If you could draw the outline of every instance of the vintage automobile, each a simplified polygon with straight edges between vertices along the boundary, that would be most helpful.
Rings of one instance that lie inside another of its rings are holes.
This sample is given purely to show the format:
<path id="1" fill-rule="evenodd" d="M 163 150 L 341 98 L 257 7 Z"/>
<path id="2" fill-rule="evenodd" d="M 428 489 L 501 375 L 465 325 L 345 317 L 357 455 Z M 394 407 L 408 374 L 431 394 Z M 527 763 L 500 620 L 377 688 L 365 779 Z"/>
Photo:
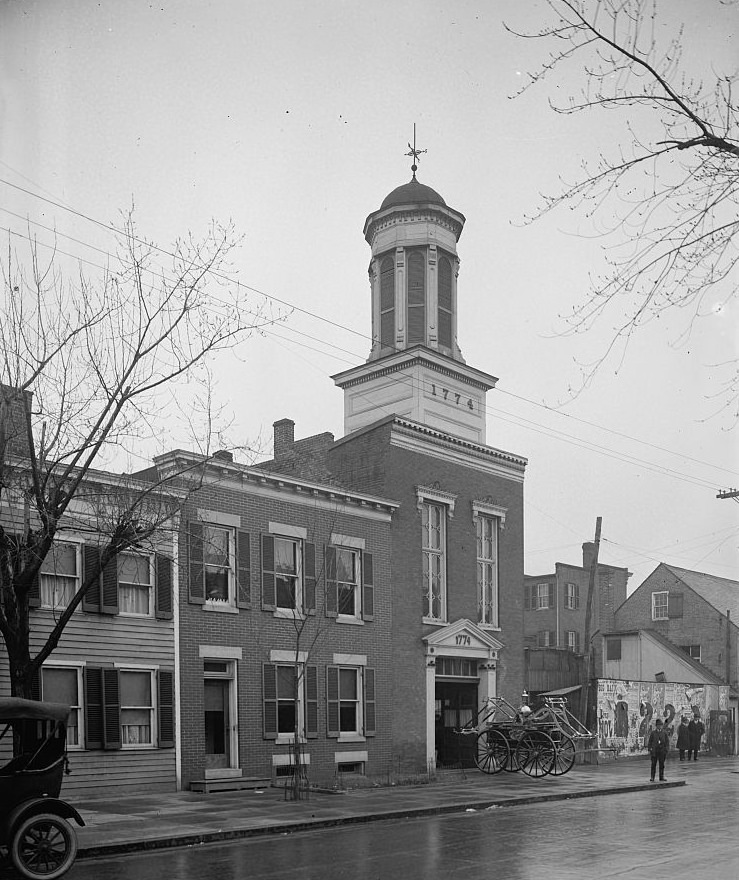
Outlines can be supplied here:
<path id="1" fill-rule="evenodd" d="M 77 851 L 77 836 L 70 819 L 82 826 L 84 822 L 76 809 L 59 798 L 64 773 L 67 769 L 66 732 L 70 709 L 67 705 L 16 698 L 0 698 L 0 760 L 4 757 L 6 763 L 0 767 L 0 847 L 4 848 L 11 863 L 26 878 L 52 880 L 65 874 L 73 864 Z"/>

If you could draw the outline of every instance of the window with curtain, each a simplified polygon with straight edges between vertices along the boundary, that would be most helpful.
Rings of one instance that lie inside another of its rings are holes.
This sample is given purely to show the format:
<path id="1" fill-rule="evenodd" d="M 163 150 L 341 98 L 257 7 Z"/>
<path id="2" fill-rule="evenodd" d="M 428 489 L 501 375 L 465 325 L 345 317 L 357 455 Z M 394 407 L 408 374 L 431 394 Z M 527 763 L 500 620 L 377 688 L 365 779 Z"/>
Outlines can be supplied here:
<path id="1" fill-rule="evenodd" d="M 120 553 L 117 558 L 119 594 L 119 613 L 123 614 L 147 616 L 152 615 L 153 596 L 152 571 L 151 560 L 149 556 L 129 553 Z"/>
<path id="2" fill-rule="evenodd" d="M 80 670 L 75 667 L 58 667 L 44 666 L 41 671 L 41 698 L 46 701 L 62 703 L 69 705 L 71 709 L 67 730 L 67 746 L 81 746 L 80 737 L 81 706 L 80 689 Z"/>
<path id="3" fill-rule="evenodd" d="M 80 560 L 79 545 L 72 543 L 59 542 L 54 543 L 41 565 L 39 580 L 41 608 L 60 609 L 65 609 L 81 585 L 80 570 Z"/>
<path id="4" fill-rule="evenodd" d="M 120 713 L 122 737 L 121 741 L 122 747 L 131 746 L 149 746 L 153 745 L 152 733 L 153 729 L 153 699 L 152 676 L 151 671 L 122 671 L 120 673 Z"/>

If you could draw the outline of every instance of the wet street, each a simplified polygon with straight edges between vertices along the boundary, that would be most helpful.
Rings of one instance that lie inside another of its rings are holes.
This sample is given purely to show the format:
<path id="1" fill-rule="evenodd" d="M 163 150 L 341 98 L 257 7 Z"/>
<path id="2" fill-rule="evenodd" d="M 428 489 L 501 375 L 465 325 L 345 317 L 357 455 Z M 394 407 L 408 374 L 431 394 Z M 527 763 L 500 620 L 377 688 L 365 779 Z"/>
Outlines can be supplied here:
<path id="1" fill-rule="evenodd" d="M 686 787 L 562 801 L 389 822 L 377 822 L 189 848 L 126 855 L 106 860 L 79 860 L 67 876 L 71 880 L 241 880 L 248 878 L 274 878 L 280 880 L 443 880 L 466 877 L 494 878 L 591 880 L 598 876 L 679 880 L 693 876 L 739 878 L 739 849 L 736 838 L 739 809 L 739 774 L 730 772 L 703 780 L 696 775 Z"/>

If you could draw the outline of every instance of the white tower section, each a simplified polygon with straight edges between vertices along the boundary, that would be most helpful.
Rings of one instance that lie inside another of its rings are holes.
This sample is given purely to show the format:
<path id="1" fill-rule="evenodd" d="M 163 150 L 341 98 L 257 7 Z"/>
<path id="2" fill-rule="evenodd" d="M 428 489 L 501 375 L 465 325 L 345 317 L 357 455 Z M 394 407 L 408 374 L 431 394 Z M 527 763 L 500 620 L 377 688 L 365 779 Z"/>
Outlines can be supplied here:
<path id="1" fill-rule="evenodd" d="M 457 282 L 459 263 L 456 246 L 466 220 L 462 214 L 448 207 L 440 195 L 414 178 L 388 195 L 378 211 L 371 213 L 365 222 L 364 235 L 373 252 L 369 268 L 372 302 L 372 348 L 367 364 L 336 374 L 333 381 L 345 391 L 345 434 L 349 434 L 393 413 L 476 443 L 485 444 L 485 395 L 498 379 L 466 366 L 457 339 Z"/>

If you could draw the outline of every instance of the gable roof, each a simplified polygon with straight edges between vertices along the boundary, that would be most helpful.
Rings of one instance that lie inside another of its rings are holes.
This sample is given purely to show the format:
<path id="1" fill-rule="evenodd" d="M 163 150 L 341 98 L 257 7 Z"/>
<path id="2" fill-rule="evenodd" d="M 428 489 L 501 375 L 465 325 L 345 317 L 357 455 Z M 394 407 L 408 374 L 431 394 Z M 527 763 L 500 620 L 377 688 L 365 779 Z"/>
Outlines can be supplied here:
<path id="1" fill-rule="evenodd" d="M 726 685 L 724 679 L 712 672 L 709 668 L 693 658 L 684 650 L 655 629 L 646 628 L 640 629 L 632 629 L 603 633 L 604 638 L 624 638 L 622 637 L 644 635 L 661 645 L 663 649 L 672 655 L 684 665 L 694 670 L 700 676 L 700 680 L 719 685 Z"/>
<path id="2" fill-rule="evenodd" d="M 704 573 L 686 570 L 664 563 L 662 564 L 687 586 L 707 601 L 721 614 L 726 614 L 727 609 L 730 613 L 732 622 L 739 627 L 739 581 L 719 577 Z"/>

